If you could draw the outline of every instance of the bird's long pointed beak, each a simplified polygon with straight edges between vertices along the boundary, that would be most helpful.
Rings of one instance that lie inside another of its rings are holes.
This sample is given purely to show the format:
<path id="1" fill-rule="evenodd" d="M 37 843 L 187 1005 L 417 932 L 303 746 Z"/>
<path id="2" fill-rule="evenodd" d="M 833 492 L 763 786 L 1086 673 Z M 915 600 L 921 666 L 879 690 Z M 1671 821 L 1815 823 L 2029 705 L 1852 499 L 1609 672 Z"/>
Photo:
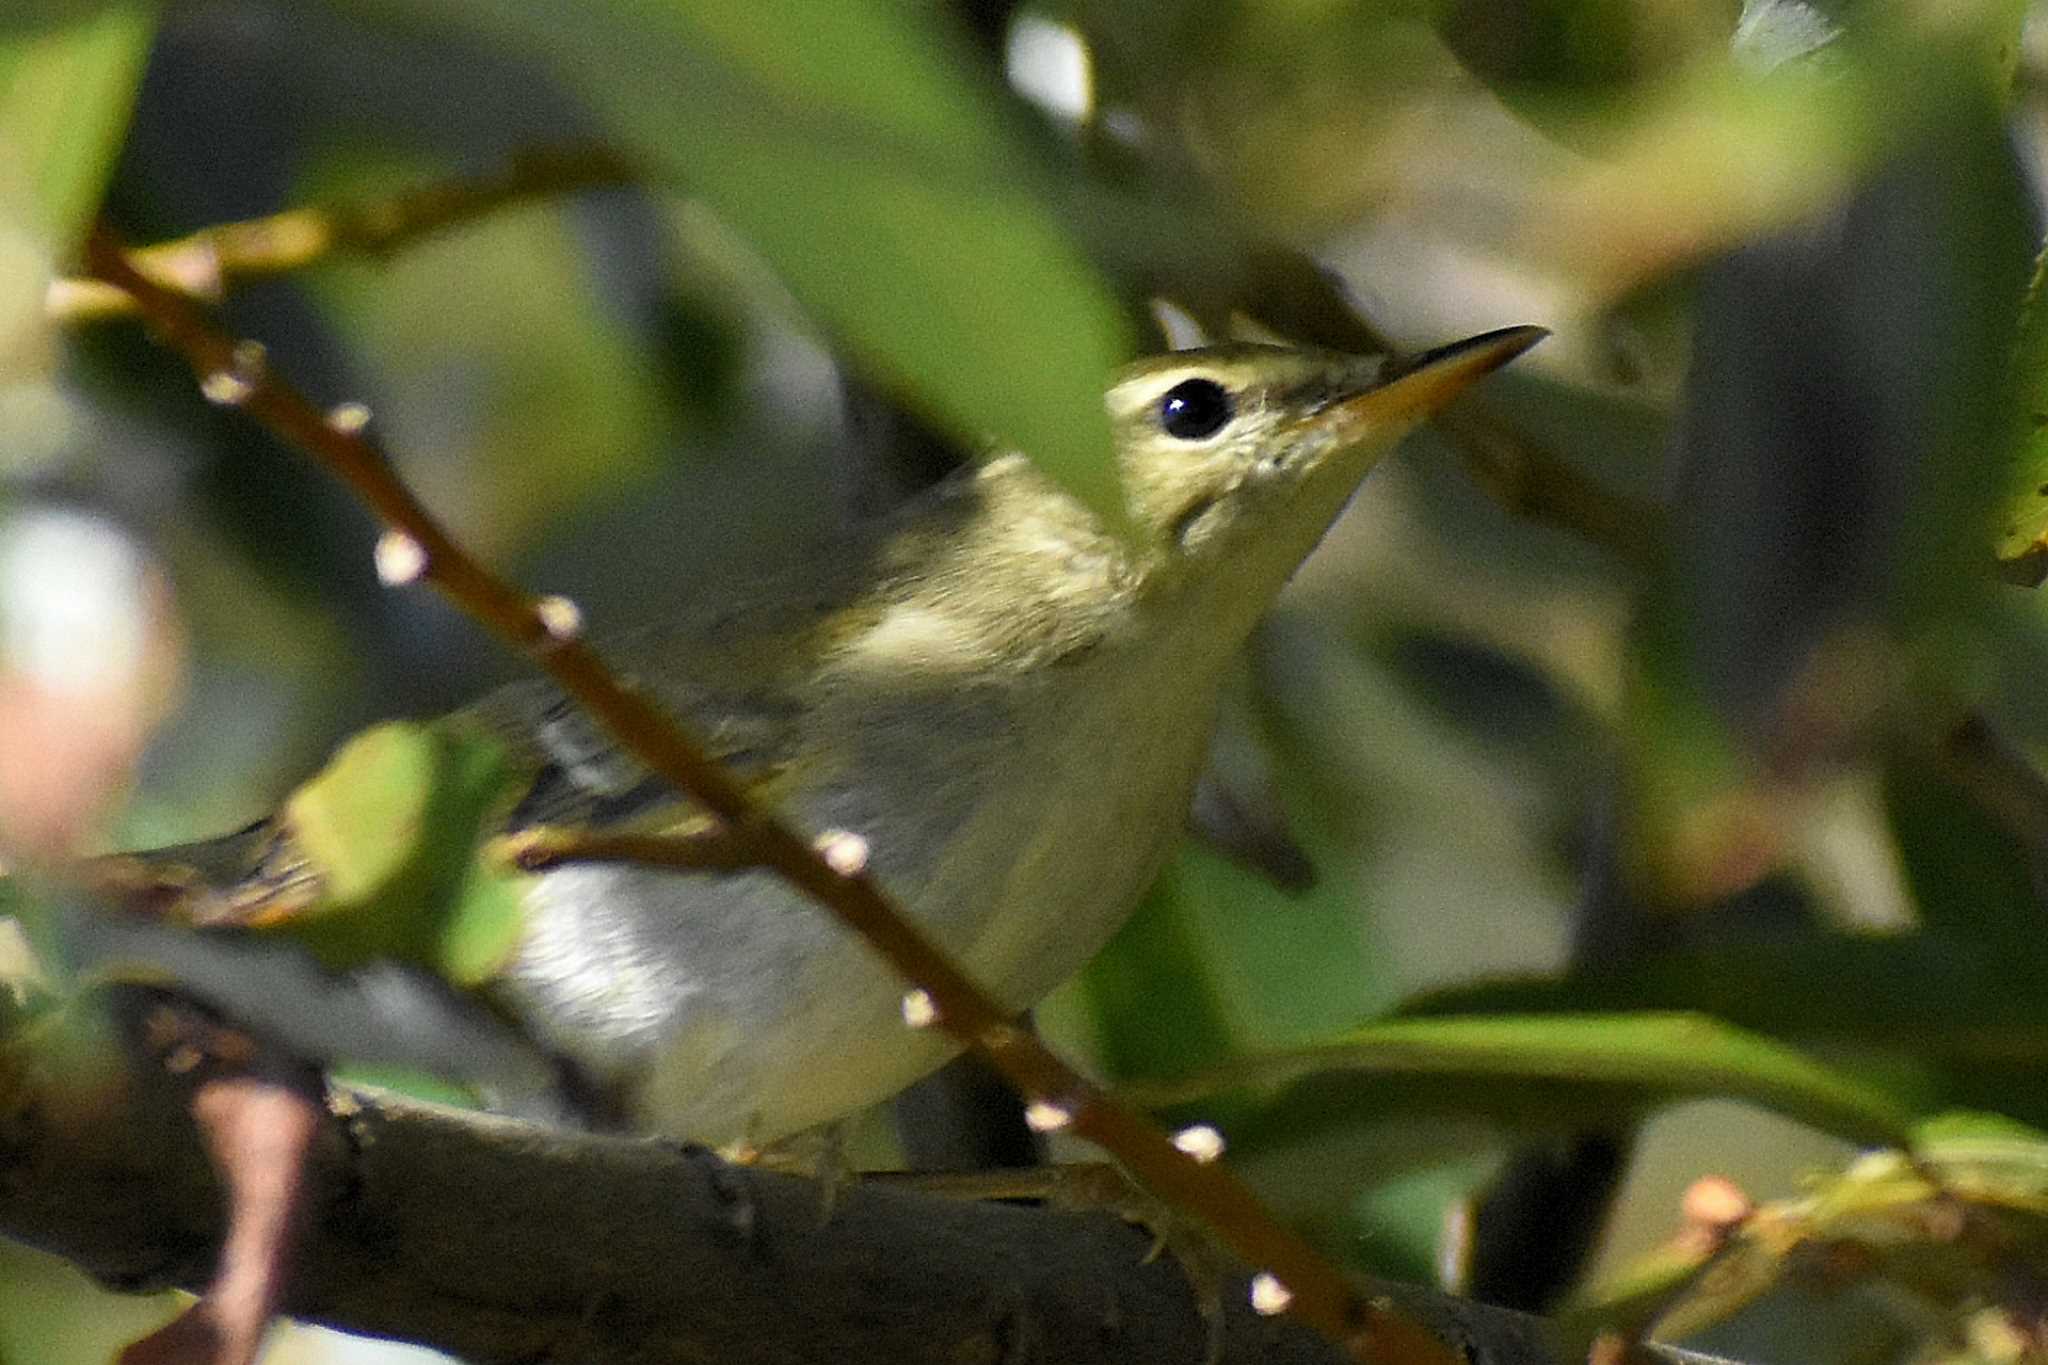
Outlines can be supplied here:
<path id="1" fill-rule="evenodd" d="M 1327 423 L 1341 436 L 1405 428 L 1434 414 L 1479 379 L 1510 362 L 1550 334 L 1540 326 L 1517 326 L 1484 333 L 1443 346 L 1396 363 L 1382 382 L 1319 413 L 1313 421 Z"/>

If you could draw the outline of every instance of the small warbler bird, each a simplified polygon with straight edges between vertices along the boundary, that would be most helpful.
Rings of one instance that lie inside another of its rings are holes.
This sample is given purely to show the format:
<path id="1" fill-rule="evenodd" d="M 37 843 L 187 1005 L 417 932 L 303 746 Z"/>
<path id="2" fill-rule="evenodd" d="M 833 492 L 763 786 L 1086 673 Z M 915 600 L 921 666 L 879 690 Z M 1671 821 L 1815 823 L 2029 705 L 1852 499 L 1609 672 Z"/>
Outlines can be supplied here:
<path id="1" fill-rule="evenodd" d="M 1106 395 L 1131 527 L 1115 532 L 1018 455 L 1002 455 L 958 475 L 786 573 L 706 595 L 684 618 L 606 650 L 613 664 L 669 706 L 733 770 L 803 828 L 858 832 L 881 885 L 1005 1006 L 1028 1008 L 1092 956 L 1134 908 L 1183 828 L 1231 658 L 1372 466 L 1416 424 L 1545 335 L 1528 326 L 1480 335 L 1407 362 L 1242 344 L 1163 355 L 1128 367 Z M 567 862 L 519 879 L 518 931 L 504 960 L 468 990 L 547 1058 L 563 1062 L 612 1121 L 709 1143 L 770 1141 L 850 1114 L 900 1090 L 958 1050 L 940 1031 L 905 1026 L 902 982 L 854 936 L 768 871 L 679 871 L 622 862 Z M 517 802 L 491 819 L 496 834 L 545 827 L 673 831 L 702 815 L 628 758 L 543 681 L 502 689 L 467 713 L 512 752 Z M 144 856 L 221 892 L 304 881 L 306 859 L 288 813 L 225 840 Z M 203 996 L 247 996 L 247 987 L 158 934 L 146 949 Z M 128 941 L 94 951 L 133 955 Z"/>

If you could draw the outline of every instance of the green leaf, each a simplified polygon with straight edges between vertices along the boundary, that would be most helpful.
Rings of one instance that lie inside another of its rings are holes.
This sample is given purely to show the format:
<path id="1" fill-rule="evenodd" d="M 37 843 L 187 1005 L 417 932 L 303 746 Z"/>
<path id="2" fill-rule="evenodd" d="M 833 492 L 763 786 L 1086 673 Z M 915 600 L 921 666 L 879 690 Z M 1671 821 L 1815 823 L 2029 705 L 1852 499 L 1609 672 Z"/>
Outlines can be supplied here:
<path id="1" fill-rule="evenodd" d="M 123 1346 L 160 1327 L 182 1309 L 177 1295 L 167 1292 L 145 1295 L 111 1293 L 93 1282 L 85 1272 L 51 1254 L 10 1241 L 0 1243 L 0 1357 L 12 1365 L 113 1360 Z"/>
<path id="2" fill-rule="evenodd" d="M 410 1068 L 343 1061 L 329 1069 L 330 1080 L 337 1085 L 385 1090 L 416 1100 L 458 1109 L 479 1109 L 484 1107 L 473 1088 L 441 1076 Z"/>
<path id="3" fill-rule="evenodd" d="M 98 202 L 104 179 L 118 149 L 158 9 L 154 3 L 69 3 L 32 0 L 0 20 L 0 221 L 26 226 L 46 251 L 61 251 L 77 240 Z"/>
<path id="4" fill-rule="evenodd" d="M 459 986 L 476 987 L 492 980 L 513 954 L 524 928 L 524 878 L 500 870 L 490 858 L 478 856 L 464 864 L 465 874 L 455 897 L 439 920 L 433 957 L 443 976 Z"/>
<path id="5" fill-rule="evenodd" d="M 1323 1045 L 1240 1061 L 1181 1081 L 1138 1088 L 1135 1097 L 1148 1104 L 1175 1103 L 1229 1089 L 1289 1085 L 1313 1078 L 1326 1089 L 1317 1104 L 1349 1104 L 1355 1114 L 1383 1115 L 1382 1077 L 1419 1075 L 1449 1078 L 1460 1085 L 1445 1093 L 1467 1111 L 1518 1116 L 1526 1100 L 1499 1083 L 1531 1080 L 1556 1089 L 1591 1088 L 1598 1096 L 1591 1109 L 1611 1120 L 1621 1115 L 1617 1104 L 1636 1111 L 1688 1097 L 1711 1096 L 1743 1099 L 1860 1142 L 1899 1145 L 1906 1140 L 1911 1113 L 1890 1095 L 1765 1037 L 1693 1012 L 1392 1019 L 1365 1026 Z"/>
<path id="6" fill-rule="evenodd" d="M 2019 451 L 2012 464 L 1995 543 L 1995 555 L 2013 575 L 2038 585 L 2048 573 L 2048 309 L 2043 300 L 2044 279 L 2048 279 L 2048 253 L 2039 257 L 2020 312 L 2011 397 L 2014 407 L 2009 429 Z"/>
<path id="7" fill-rule="evenodd" d="M 319 901 L 307 910 L 278 920 L 274 927 L 302 942 L 330 967 L 344 967 L 383 957 L 429 965 L 460 987 L 486 981 L 514 948 L 522 925 L 519 876 L 501 870 L 481 854 L 482 840 L 516 794 L 516 773 L 501 745 L 475 728 L 453 721 L 435 725 L 391 724 L 369 729 L 346 744 L 324 770 L 291 795 L 281 814 L 285 827 L 322 885 Z"/>
<path id="8" fill-rule="evenodd" d="M 45 312 L 45 294 L 95 212 L 123 132 L 157 9 L 153 3 L 85 0 L 20 0 L 0 6 L 0 357 L 0 476 L 32 473 L 64 447 L 78 425 L 57 373 L 63 361 L 59 339 Z M 14 492 L 0 482 L 0 516 L 5 514 Z"/>
<path id="9" fill-rule="evenodd" d="M 418 242 L 404 251 L 369 259 L 342 257 L 305 277 L 329 324 L 360 358 L 356 383 L 379 394 L 378 417 L 390 433 L 432 432 L 438 457 L 453 466 L 470 462 L 493 473 L 465 484 L 457 529 L 473 552 L 494 559 L 526 547 L 547 527 L 560 527 L 564 508 L 588 506 L 649 475 L 659 462 L 670 395 L 614 309 L 588 288 L 590 267 L 567 205 L 550 210 L 501 213 L 467 225 L 458 237 Z M 456 169 L 431 158 L 376 154 L 352 144 L 305 165 L 291 194 L 296 201 L 318 203 L 373 197 L 391 186 L 432 183 Z M 450 424 L 446 375 L 465 374 L 464 422 Z M 518 289 L 478 289 L 481 279 L 518 279 Z M 712 369 L 699 352 L 685 363 Z"/>
<path id="10" fill-rule="evenodd" d="M 2044 912 L 2032 875 L 2032 852 L 1987 815 L 1982 806 L 1928 765 L 1896 757 L 1884 775 L 1885 806 L 1922 924 L 1931 930 L 1985 943 L 2000 977 L 2018 994 L 2029 994 L 2045 962 L 2040 930 Z"/>
<path id="11" fill-rule="evenodd" d="M 1028 128 L 930 10 L 873 0 L 819 6 L 799 0 L 697 0 L 565 7 L 526 0 L 444 5 L 458 19 L 485 13 L 514 39 L 542 52 L 608 116 L 610 131 L 662 180 L 705 201 L 772 264 L 800 301 L 883 381 L 917 399 L 959 436 L 976 441 L 991 435 L 1024 451 L 1116 525 L 1124 519 L 1102 393 L 1132 343 L 1116 298 L 1074 244 L 1061 219 L 1060 195 Z"/>
<path id="12" fill-rule="evenodd" d="M 1191 1061 L 1205 1062 L 1229 1055 L 1232 1033 L 1211 955 L 1204 952 L 1181 869 L 1169 866 L 1122 929 L 1089 964 L 1073 988 L 1091 1023 L 1099 1062 L 1111 1077 L 1154 1076 L 1185 1070 Z"/>
<path id="13" fill-rule="evenodd" d="M 1996 1113 L 1957 1111 L 1939 1115 L 1916 1126 L 1913 1138 L 1913 1154 L 1927 1167 L 1938 1172 L 1944 1188 L 1964 1197 L 2019 1209 L 2039 1217 L 2048 1212 L 2048 1133 Z"/>
<path id="14" fill-rule="evenodd" d="M 1505 103 L 1541 126 L 1560 104 L 1572 109 L 1619 102 L 1654 80 L 1664 79 L 1726 39 L 1726 15 L 1711 6 L 1666 9 L 1636 5 L 1620 0 L 1450 0 L 1431 9 L 1433 25 L 1449 50 Z"/>
<path id="15" fill-rule="evenodd" d="M 1970 1147 L 1993 1147 L 2008 1143 L 2039 1145 L 2048 1144 L 2048 1136 L 2039 1129 L 2000 1114 L 1969 1111 L 1949 1111 L 1930 1117 L 1915 1126 L 1913 1144 L 1916 1150 L 1926 1151 L 1947 1150 L 1957 1152 Z"/>
<path id="16" fill-rule="evenodd" d="M 1634 963 L 1626 974 L 1506 978 L 1427 993 L 1404 1002 L 1405 1015 L 1695 1009 L 1779 1038 L 1882 1050 L 1937 1063 L 1970 1060 L 2036 1067 L 2048 1060 L 2048 1017 L 2034 991 L 2014 989 L 1983 945 L 1931 933 L 1879 937 L 1825 933 L 1776 936 L 1770 942 L 1652 955 Z"/>

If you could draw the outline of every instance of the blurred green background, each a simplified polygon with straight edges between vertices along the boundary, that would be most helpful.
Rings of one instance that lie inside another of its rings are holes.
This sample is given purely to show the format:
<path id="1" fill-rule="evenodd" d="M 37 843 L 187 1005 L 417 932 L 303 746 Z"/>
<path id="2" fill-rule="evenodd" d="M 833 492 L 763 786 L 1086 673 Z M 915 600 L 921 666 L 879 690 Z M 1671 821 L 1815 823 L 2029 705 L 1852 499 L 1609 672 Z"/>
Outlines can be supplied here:
<path id="1" fill-rule="evenodd" d="M 766 0 L 110 3 L 14 0 L 0 22 L 0 841 L 11 855 L 154 845 L 231 830 L 263 813 L 354 727 L 467 699 L 517 669 L 437 599 L 376 584 L 367 514 L 236 413 L 211 406 L 132 322 L 53 319 L 45 300 L 98 212 L 136 243 L 310 203 L 372 204 L 433 181 L 500 172 L 522 149 L 605 142 L 641 169 L 639 183 L 509 207 L 431 238 L 232 288 L 222 312 L 314 397 L 365 402 L 407 480 L 460 537 L 521 584 L 574 596 L 600 640 L 704 580 L 791 556 L 923 478 L 940 440 L 1015 442 L 1086 498 L 1114 497 L 1098 394 L 1120 359 L 1206 335 L 1419 348 L 1489 327 L 1540 322 L 1556 335 L 1375 475 L 1248 653 L 1219 742 L 1218 772 L 1257 848 L 1297 843 L 1318 874 L 1304 893 L 1192 844 L 1104 959 L 1041 1011 L 1046 1030 L 1112 1079 L 1154 1081 L 1235 1065 L 1178 1113 L 1218 1121 L 1260 1192 L 1349 1264 L 1543 1307 L 1630 1264 L 1677 1228 L 1680 1192 L 1711 1172 L 1766 1200 L 1794 1195 L 1896 1123 L 1961 1108 L 2048 1125 L 2041 895 L 2048 618 L 2027 580 L 2048 515 L 2048 330 L 2030 309 L 2048 31 L 2021 3 L 1602 0 L 1079 0 L 1056 4 Z M 1877 1273 L 1847 1285 L 1788 1284 L 1699 1338 L 1747 1361 L 2005 1360 L 1976 1322 L 2002 1305 L 1989 1281 L 1945 1296 Z M 35 1252 L 0 1246 L 0 1363 L 99 1359 L 170 1308 L 101 1294 Z M 1702 1010 L 1756 1035 L 1632 1033 L 1631 1011 Z M 381 1359 L 333 1335 L 295 1331 L 275 1360 Z M 1430 1021 L 1505 1018 L 1480 1046 Z M 1414 1034 L 1352 1032 L 1399 1015 Z"/>

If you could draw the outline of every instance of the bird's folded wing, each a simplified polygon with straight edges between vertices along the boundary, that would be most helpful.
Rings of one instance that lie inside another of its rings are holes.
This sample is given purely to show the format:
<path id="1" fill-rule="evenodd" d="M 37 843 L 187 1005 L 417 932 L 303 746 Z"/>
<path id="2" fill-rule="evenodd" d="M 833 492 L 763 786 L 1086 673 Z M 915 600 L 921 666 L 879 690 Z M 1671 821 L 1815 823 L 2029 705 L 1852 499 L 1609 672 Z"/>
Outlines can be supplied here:
<path id="1" fill-rule="evenodd" d="M 678 818 L 690 808 L 689 800 L 622 750 L 610 734 L 581 707 L 548 684 L 518 684 L 494 693 L 469 711 L 531 768 L 532 781 L 506 819 L 507 832 L 541 826 L 598 828 L 659 823 L 671 812 Z M 799 710 L 794 700 L 777 691 L 719 692 L 671 679 L 655 695 L 709 756 L 750 784 L 766 782 L 785 766 L 794 747 Z"/>

